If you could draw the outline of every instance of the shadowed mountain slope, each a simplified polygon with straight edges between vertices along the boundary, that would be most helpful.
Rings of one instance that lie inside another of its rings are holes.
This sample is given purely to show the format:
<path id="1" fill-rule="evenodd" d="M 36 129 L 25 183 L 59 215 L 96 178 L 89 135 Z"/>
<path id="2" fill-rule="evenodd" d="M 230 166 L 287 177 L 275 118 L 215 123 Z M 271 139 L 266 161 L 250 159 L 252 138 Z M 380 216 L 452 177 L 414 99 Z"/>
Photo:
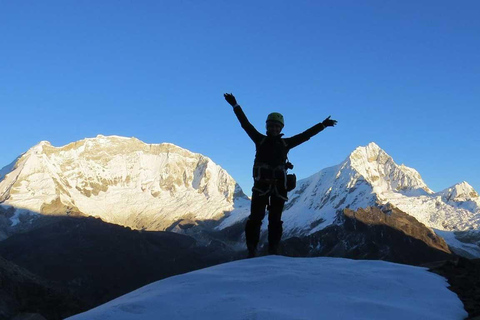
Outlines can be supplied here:
<path id="1" fill-rule="evenodd" d="M 86 308 L 90 308 L 149 283 L 170 276 L 202 268 L 232 259 L 235 254 L 217 242 L 212 242 L 209 246 L 197 247 L 194 238 L 169 232 L 143 232 L 104 222 L 96 218 L 78 218 L 58 217 L 46 225 L 26 233 L 18 234 L 0 242 L 0 255 L 38 275 L 50 280 L 61 281 L 70 289 L 78 293 Z"/>
<path id="2" fill-rule="evenodd" d="M 295 256 L 325 256 L 344 257 L 358 259 L 376 259 L 415 265 L 433 261 L 452 259 L 454 257 L 444 240 L 414 218 L 396 208 L 387 206 L 382 208 L 372 207 L 355 211 L 347 209 L 338 214 L 336 223 L 308 236 L 302 237 L 292 237 L 284 241 L 285 254 Z"/>
<path id="3" fill-rule="evenodd" d="M 38 313 L 49 319 L 63 319 L 67 316 L 83 310 L 81 301 L 59 283 L 52 282 L 33 274 L 27 270 L 15 264 L 0 257 L 0 319 L 10 319 L 18 313 Z"/>

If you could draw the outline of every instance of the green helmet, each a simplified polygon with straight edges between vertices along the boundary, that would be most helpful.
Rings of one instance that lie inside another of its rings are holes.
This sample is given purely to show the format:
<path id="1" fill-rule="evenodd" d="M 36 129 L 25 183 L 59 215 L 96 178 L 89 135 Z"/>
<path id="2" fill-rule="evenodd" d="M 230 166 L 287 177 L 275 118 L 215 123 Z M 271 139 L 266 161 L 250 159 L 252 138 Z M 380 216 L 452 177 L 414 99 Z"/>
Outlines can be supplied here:
<path id="1" fill-rule="evenodd" d="M 283 115 L 277 112 L 273 112 L 268 115 L 266 122 L 273 121 L 280 122 L 284 127 L 284 119 Z"/>

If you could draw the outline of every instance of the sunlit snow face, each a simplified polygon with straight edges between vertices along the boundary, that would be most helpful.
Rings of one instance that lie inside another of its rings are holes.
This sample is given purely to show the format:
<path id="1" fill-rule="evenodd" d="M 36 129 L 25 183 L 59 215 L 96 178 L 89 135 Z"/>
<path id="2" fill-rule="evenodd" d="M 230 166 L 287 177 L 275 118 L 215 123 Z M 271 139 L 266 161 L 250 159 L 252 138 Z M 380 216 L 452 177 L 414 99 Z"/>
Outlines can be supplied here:
<path id="1" fill-rule="evenodd" d="M 280 123 L 276 121 L 268 121 L 266 124 L 267 135 L 270 136 L 278 136 L 281 132 L 283 128 L 283 125 Z"/>

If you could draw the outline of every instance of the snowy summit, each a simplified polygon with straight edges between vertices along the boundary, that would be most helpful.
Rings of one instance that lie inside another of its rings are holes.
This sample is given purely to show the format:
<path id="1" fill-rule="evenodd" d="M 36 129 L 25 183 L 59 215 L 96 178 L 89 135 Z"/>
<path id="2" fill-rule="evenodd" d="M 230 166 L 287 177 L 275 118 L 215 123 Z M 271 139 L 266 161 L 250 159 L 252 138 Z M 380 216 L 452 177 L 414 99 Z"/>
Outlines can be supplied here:
<path id="1" fill-rule="evenodd" d="M 99 217 L 105 221 L 131 227 L 137 229 L 164 230 L 180 219 L 218 219 L 234 209 L 237 198 L 248 200 L 232 177 L 223 169 L 206 156 L 192 152 L 169 143 L 155 144 L 147 144 L 135 138 L 99 135 L 60 147 L 54 147 L 47 141 L 40 142 L 0 172 L 0 201 L 3 205 L 49 215 L 77 213 Z"/>
<path id="2" fill-rule="evenodd" d="M 72 320 L 135 320 L 168 319 L 194 320 L 237 319 L 287 320 L 298 319 L 353 319 L 428 320 L 463 319 L 467 316 L 462 303 L 454 293 L 447 289 L 448 282 L 439 275 L 429 272 L 424 268 L 403 265 L 380 261 L 367 261 L 336 258 L 290 258 L 278 256 L 271 256 L 261 258 L 237 261 L 165 279 L 148 285 L 84 313 L 68 318 Z"/>

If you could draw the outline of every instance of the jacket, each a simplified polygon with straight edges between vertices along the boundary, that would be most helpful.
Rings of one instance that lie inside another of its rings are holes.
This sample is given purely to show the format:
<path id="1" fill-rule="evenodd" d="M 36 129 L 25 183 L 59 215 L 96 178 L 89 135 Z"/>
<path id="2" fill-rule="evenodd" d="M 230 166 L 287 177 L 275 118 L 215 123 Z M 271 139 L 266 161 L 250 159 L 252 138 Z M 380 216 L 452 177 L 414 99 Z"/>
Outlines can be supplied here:
<path id="1" fill-rule="evenodd" d="M 285 165 L 288 152 L 295 147 L 307 141 L 312 137 L 322 131 L 325 127 L 321 122 L 303 132 L 289 138 L 283 138 L 283 134 L 273 137 L 262 134 L 250 123 L 240 106 L 234 107 L 234 111 L 242 127 L 254 143 L 256 147 L 256 151 L 254 163 L 254 167 L 264 166 L 268 166 L 273 168 Z"/>

